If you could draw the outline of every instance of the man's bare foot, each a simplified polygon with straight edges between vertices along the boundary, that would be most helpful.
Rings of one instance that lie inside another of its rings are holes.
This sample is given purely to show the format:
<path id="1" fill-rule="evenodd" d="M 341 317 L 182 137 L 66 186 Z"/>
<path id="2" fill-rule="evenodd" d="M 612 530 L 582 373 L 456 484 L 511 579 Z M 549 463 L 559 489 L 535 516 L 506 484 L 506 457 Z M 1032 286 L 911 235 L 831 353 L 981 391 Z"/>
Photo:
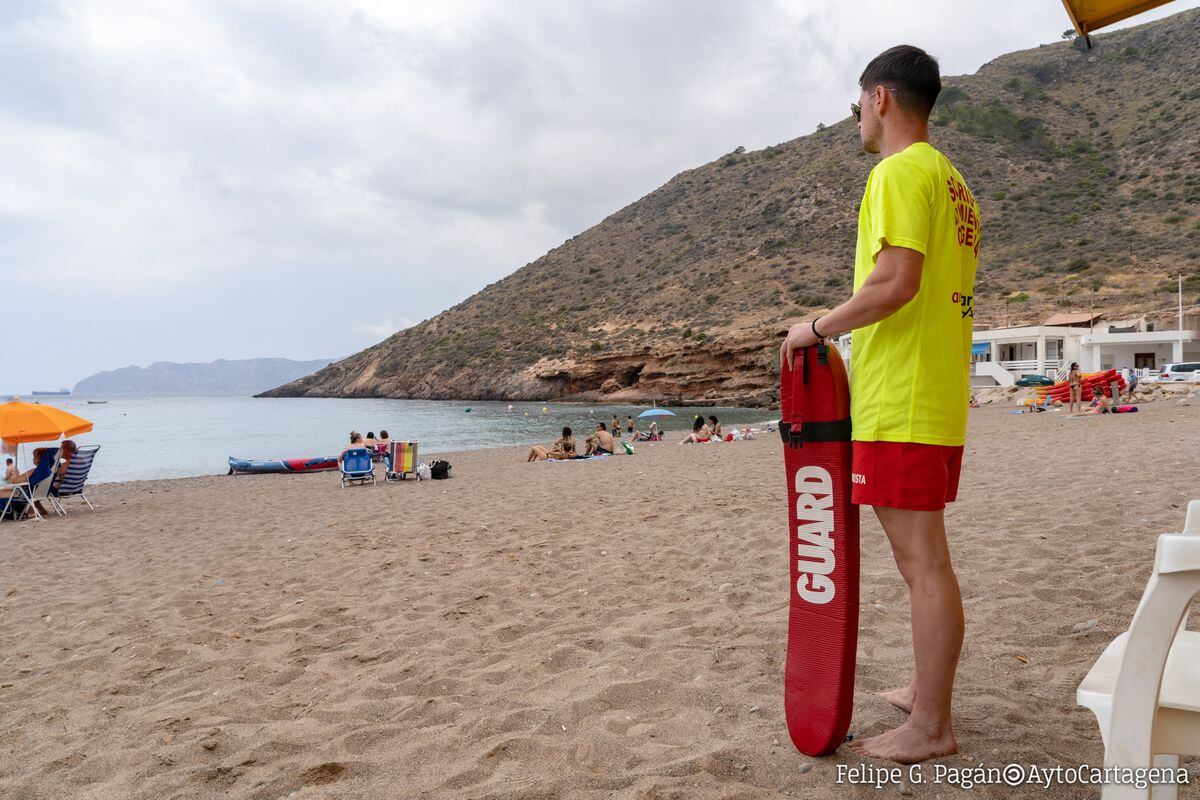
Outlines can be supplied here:
<path id="1" fill-rule="evenodd" d="M 948 728 L 943 732 L 933 733 L 913 726 L 911 720 L 894 729 L 868 739 L 851 742 L 848 747 L 859 756 L 885 759 L 905 764 L 917 763 L 928 759 L 957 753 L 957 743 L 952 732 Z"/>
<path id="2" fill-rule="evenodd" d="M 911 713 L 915 702 L 915 690 L 910 683 L 908 686 L 879 693 L 880 697 L 892 705 L 907 713 Z"/>

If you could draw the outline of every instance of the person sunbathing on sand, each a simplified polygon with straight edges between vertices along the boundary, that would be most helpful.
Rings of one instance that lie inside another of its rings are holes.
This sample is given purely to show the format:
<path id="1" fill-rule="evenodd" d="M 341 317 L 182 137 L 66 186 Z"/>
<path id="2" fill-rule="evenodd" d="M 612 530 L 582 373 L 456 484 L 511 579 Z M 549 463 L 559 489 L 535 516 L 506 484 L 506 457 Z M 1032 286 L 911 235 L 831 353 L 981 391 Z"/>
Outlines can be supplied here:
<path id="1" fill-rule="evenodd" d="M 693 432 L 684 439 L 680 444 L 695 443 L 707 443 L 711 441 L 712 434 L 702 415 L 697 415 L 694 421 L 693 428 Z"/>
<path id="2" fill-rule="evenodd" d="M 613 454 L 614 450 L 614 442 L 612 434 L 607 431 L 605 423 L 601 422 L 596 424 L 596 430 L 594 434 L 586 439 L 586 446 L 585 455 Z"/>
<path id="3" fill-rule="evenodd" d="M 651 422 L 648 431 L 635 431 L 633 438 L 637 442 L 660 441 L 661 437 L 658 432 L 656 422 Z"/>
<path id="4" fill-rule="evenodd" d="M 576 444 L 571 427 L 563 427 L 561 436 L 550 446 L 532 445 L 527 461 L 529 462 L 552 459 L 559 460 L 573 458 L 576 454 Z"/>
<path id="5" fill-rule="evenodd" d="M 1091 404 L 1091 408 L 1069 416 L 1078 417 L 1092 415 L 1099 415 L 1111 413 L 1111 403 L 1098 387 L 1096 393 Z"/>
<path id="6" fill-rule="evenodd" d="M 724 437 L 719 421 L 715 415 L 710 415 L 708 418 L 711 435 L 716 441 L 722 441 Z"/>

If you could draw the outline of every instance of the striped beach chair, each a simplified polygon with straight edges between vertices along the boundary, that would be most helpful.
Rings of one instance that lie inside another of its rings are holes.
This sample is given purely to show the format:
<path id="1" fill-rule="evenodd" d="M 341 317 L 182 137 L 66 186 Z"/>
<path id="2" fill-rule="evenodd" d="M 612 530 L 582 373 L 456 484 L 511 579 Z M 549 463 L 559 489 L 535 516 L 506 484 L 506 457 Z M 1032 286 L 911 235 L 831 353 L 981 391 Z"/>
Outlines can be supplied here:
<path id="1" fill-rule="evenodd" d="M 96 454 L 101 447 L 98 445 L 79 447 L 67 467 L 67 471 L 58 487 L 50 490 L 49 500 L 59 512 L 65 515 L 65 509 L 61 502 L 64 497 L 78 496 L 85 502 L 89 509 L 94 510 L 94 508 L 84 493 L 86 482 Z"/>
<path id="2" fill-rule="evenodd" d="M 406 479 L 410 475 L 416 476 L 418 462 L 417 457 L 418 446 L 416 442 L 410 442 L 392 441 L 388 447 L 388 451 L 385 456 L 386 470 L 385 479 L 389 481 L 397 481 Z"/>

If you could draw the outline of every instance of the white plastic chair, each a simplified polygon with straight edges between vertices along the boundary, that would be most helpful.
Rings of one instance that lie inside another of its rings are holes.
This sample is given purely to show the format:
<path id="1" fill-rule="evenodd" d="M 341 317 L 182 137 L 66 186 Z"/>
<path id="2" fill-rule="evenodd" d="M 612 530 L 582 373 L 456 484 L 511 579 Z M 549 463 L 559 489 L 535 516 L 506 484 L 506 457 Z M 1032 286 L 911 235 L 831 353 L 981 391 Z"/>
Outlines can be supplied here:
<path id="1" fill-rule="evenodd" d="M 1127 632 L 1120 634 L 1104 651 L 1077 689 L 1077 704 L 1088 708 L 1096 715 L 1105 747 L 1105 767 L 1179 767 L 1179 755 L 1200 755 L 1200 633 L 1186 630 L 1188 606 L 1200 589 L 1200 499 L 1189 502 L 1183 533 L 1159 536 L 1153 572 Z M 1178 793 L 1173 783 L 1139 789 L 1135 785 L 1113 784 L 1103 787 L 1102 800 L 1146 800 L 1172 800 Z"/>

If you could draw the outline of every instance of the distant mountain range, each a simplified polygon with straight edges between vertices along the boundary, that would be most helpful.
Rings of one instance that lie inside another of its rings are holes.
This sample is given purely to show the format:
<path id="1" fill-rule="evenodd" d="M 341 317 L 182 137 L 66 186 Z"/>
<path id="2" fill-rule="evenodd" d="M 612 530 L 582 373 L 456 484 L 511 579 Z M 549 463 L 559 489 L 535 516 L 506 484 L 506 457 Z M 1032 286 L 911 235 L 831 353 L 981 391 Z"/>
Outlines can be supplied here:
<path id="1" fill-rule="evenodd" d="M 259 358 L 240 360 L 219 360 L 207 363 L 156 362 L 145 368 L 133 366 L 98 373 L 82 380 L 74 388 L 73 395 L 110 396 L 147 395 L 252 395 L 308 375 L 332 363 L 332 359 L 297 361 L 281 358 Z"/>

